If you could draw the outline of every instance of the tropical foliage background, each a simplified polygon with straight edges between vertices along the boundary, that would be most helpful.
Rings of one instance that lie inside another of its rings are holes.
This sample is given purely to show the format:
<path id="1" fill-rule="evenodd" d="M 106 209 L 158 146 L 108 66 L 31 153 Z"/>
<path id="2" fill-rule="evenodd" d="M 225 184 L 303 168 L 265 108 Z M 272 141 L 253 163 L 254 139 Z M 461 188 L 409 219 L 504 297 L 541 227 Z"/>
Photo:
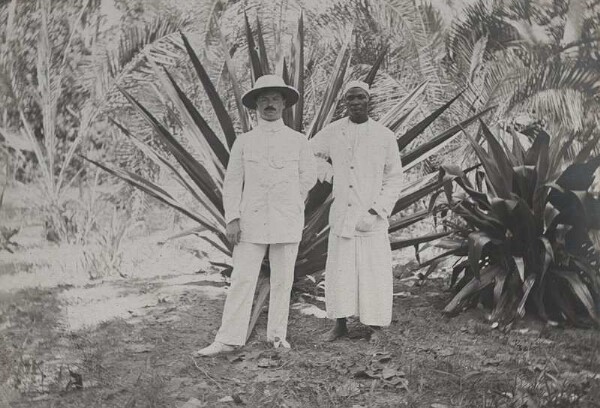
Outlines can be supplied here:
<path id="1" fill-rule="evenodd" d="M 232 249 L 225 239 L 220 188 L 234 137 L 252 126 L 253 116 L 241 106 L 240 96 L 261 73 L 276 72 L 301 91 L 303 102 L 285 114 L 286 123 L 310 137 L 329 122 L 343 116 L 339 92 L 345 81 L 362 77 L 373 85 L 372 115 L 396 132 L 408 181 L 390 227 L 394 249 L 414 247 L 418 256 L 425 243 L 453 234 L 480 233 L 478 224 L 457 230 L 447 227 L 465 218 L 464 206 L 441 192 L 454 180 L 478 179 L 484 191 L 469 190 L 483 207 L 497 197 L 507 200 L 526 192 L 509 190 L 506 197 L 499 195 L 490 171 L 525 166 L 531 177 L 529 166 L 541 165 L 533 159 L 523 162 L 519 152 L 507 148 L 506 136 L 490 137 L 478 118 L 504 135 L 511 131 L 516 140 L 530 140 L 532 127 L 547 132 L 545 145 L 560 146 L 560 160 L 553 160 L 546 182 L 556 182 L 550 195 L 567 194 L 571 187 L 560 184 L 557 172 L 570 162 L 580 163 L 583 151 L 593 165 L 598 154 L 600 69 L 600 2 L 592 1 L 535 0 L 485 1 L 276 0 L 216 0 L 199 2 L 166 0 L 84 0 L 77 2 L 9 1 L 0 3 L 0 148 L 6 181 L 35 184 L 40 190 L 38 205 L 45 215 L 48 241 L 84 243 L 94 239 L 106 219 L 100 213 L 123 214 L 124 219 L 141 220 L 151 196 L 197 222 L 198 226 L 183 233 L 194 233 L 227 256 Z M 317 184 L 307 201 L 306 224 L 296 271 L 298 277 L 322 271 L 326 254 L 329 189 Z M 517 297 L 520 315 L 529 295 L 546 291 L 532 283 L 526 266 L 522 287 L 509 279 L 496 285 L 496 315 Z M 592 273 L 586 294 L 578 293 L 572 278 L 562 280 L 569 283 L 593 320 L 598 307 L 597 277 Z M 479 280 L 480 257 L 473 255 L 459 289 L 471 276 Z M 458 164 L 460 177 L 438 178 L 438 170 L 448 163 Z M 260 299 L 267 299 L 268 279 L 259 284 Z M 593 230 L 588 232 L 590 248 L 599 241 Z M 595 187 L 591 181 L 583 191 L 590 193 Z M 555 294 L 550 284 L 546 300 Z M 442 215 L 448 218 L 445 224 L 437 222 Z M 215 264 L 228 271 L 227 262 Z M 569 321 L 574 315 L 562 308 Z M 105 173 L 117 175 L 125 184 Z"/>
<path id="2" fill-rule="evenodd" d="M 0 0 L 0 406 L 215 406 L 232 402 L 255 406 L 354 406 L 595 407 L 600 396 L 600 338 L 597 331 L 600 309 L 600 176 L 599 172 L 600 0 Z M 252 321 L 258 328 L 243 352 L 224 358 L 193 360 L 189 353 L 213 340 L 221 311 L 222 299 L 232 249 L 224 237 L 221 188 L 232 142 L 255 123 L 254 113 L 241 108 L 239 96 L 264 72 L 279 73 L 302 92 L 302 103 L 286 112 L 286 123 L 310 137 L 329 122 L 345 115 L 339 89 L 352 78 L 372 83 L 371 115 L 395 131 L 406 171 L 405 189 L 395 208 L 389 233 L 394 250 L 394 320 L 381 347 L 367 345 L 368 330 L 350 320 L 351 339 L 327 345 L 316 341 L 331 323 L 323 318 L 323 268 L 327 246 L 329 185 L 316 184 L 306 204 L 306 223 L 297 264 L 289 331 L 293 349 L 285 354 L 262 342 L 264 319 L 258 317 L 269 291 L 266 262 L 259 282 Z"/>

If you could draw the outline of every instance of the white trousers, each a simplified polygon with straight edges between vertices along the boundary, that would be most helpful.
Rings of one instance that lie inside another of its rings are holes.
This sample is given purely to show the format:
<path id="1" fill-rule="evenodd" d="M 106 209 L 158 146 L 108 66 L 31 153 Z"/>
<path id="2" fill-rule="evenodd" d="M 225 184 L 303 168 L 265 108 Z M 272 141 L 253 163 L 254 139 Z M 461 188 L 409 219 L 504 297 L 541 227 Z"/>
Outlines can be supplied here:
<path id="1" fill-rule="evenodd" d="M 359 316 L 362 324 L 374 326 L 387 326 L 391 323 L 393 299 L 393 279 L 391 259 L 391 250 L 388 234 L 386 230 L 373 235 L 345 238 L 333 234 L 329 236 L 325 281 L 325 293 L 327 314 L 330 319 L 343 318 L 351 316 Z"/>
<path id="2" fill-rule="evenodd" d="M 298 251 L 298 243 L 268 244 L 258 244 L 247 242 L 240 242 L 233 249 L 233 269 L 231 277 L 231 283 L 224 307 L 221 326 L 215 340 L 230 345 L 244 345 L 246 341 L 252 305 L 261 264 L 268 246 L 271 272 L 270 281 L 270 293 L 267 330 L 267 339 L 272 342 L 276 337 L 286 340 L 291 290 L 294 274 L 294 267 Z"/>

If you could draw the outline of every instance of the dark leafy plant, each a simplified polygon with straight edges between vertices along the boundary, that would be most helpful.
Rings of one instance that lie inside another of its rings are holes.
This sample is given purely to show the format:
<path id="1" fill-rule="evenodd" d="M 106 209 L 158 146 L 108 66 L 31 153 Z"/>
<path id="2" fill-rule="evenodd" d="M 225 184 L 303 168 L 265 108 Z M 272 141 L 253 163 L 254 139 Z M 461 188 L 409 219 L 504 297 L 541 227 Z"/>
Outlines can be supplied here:
<path id="1" fill-rule="evenodd" d="M 444 255 L 451 254 L 466 257 L 454 266 L 450 283 L 456 294 L 444 311 L 449 314 L 456 314 L 464 308 L 481 302 L 492 310 L 490 320 L 506 326 L 529 311 L 545 321 L 559 322 L 564 321 L 574 324 L 600 323 L 598 316 L 600 309 L 600 255 L 593 246 L 589 234 L 590 230 L 600 228 L 600 201 L 589 192 L 594 172 L 600 165 L 600 157 L 588 157 L 598 141 L 596 137 L 583 147 L 574 161 L 561 170 L 569 143 L 561 138 L 552 138 L 541 129 L 530 133 L 534 141 L 527 150 L 521 142 L 517 133 L 512 132 L 512 147 L 509 148 L 493 135 L 482 121 L 481 132 L 488 147 L 487 151 L 469 135 L 469 139 L 486 175 L 477 188 L 457 167 L 444 167 L 440 173 L 440 180 L 446 184 L 447 195 L 453 211 L 463 222 L 449 223 L 453 235 L 437 245 L 448 250 Z M 452 196 L 450 184 L 453 180 L 465 195 L 457 200 Z"/>
<path id="2" fill-rule="evenodd" d="M 123 124 L 113 121 L 116 127 L 152 160 L 181 184 L 199 205 L 191 207 L 180 203 L 168 190 L 125 169 L 111 169 L 100 163 L 89 161 L 140 189 L 198 222 L 208 233 L 200 237 L 228 256 L 233 250 L 224 233 L 225 227 L 221 189 L 230 149 L 236 138 L 234 123 L 237 119 L 243 131 L 248 129 L 247 114 L 241 103 L 241 94 L 231 60 L 226 60 L 225 66 L 236 100 L 237 113 L 228 112 L 205 68 L 184 34 L 182 34 L 183 43 L 220 125 L 223 138 L 219 136 L 166 69 L 151 63 L 165 92 L 180 116 L 186 142 L 194 151 L 194 155 L 146 108 L 125 90 L 120 91 L 154 130 L 165 151 L 159 150 L 135 138 Z M 328 233 L 328 214 L 331 201 L 331 186 L 319 183 L 311 191 L 307 200 L 305 215 L 306 221 L 295 271 L 296 278 L 322 271 L 325 265 Z M 407 147 L 458 99 L 458 95 L 434 111 L 398 138 L 404 166 L 409 167 L 429 157 L 458 135 L 460 131 L 487 112 L 476 114 L 407 152 Z M 331 121 L 336 110 L 350 59 L 349 41 L 340 49 L 331 72 L 331 77 L 320 104 L 314 111 L 318 112 L 304 133 L 310 138 Z M 283 60 L 281 74 L 286 82 L 302 92 L 304 88 L 304 62 L 303 20 L 301 15 L 298 24 L 298 30 L 289 52 Z M 254 33 L 246 17 L 246 39 L 248 44 L 249 62 L 252 81 L 271 71 L 258 20 Z M 408 186 L 392 212 L 396 214 L 441 188 L 442 184 L 433 173 Z M 425 88 L 423 83 L 402 99 L 382 118 L 381 122 L 397 133 Z M 287 125 L 299 131 L 303 131 L 303 105 L 298 104 L 285 113 L 284 120 Z M 269 291 L 269 280 L 263 276 L 258 283 L 258 295 L 250 326 L 252 329 Z M 390 231 L 396 231 L 418 222 L 427 216 L 428 212 L 391 222 Z M 397 241 L 392 244 L 394 249 L 418 245 L 440 237 L 436 234 L 405 241 Z M 372 81 L 384 59 L 379 57 L 366 78 Z M 230 272 L 231 266 L 218 263 L 213 264 Z M 229 49 L 223 41 L 224 50 Z"/>

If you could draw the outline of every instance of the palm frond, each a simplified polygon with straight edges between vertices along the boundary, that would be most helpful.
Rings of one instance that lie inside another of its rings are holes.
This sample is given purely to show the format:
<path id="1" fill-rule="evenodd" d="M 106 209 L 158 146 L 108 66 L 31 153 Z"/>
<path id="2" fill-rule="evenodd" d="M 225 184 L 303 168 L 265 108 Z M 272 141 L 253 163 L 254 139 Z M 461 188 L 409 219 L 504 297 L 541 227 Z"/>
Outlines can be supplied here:
<path id="1" fill-rule="evenodd" d="M 138 70 L 147 70 L 145 61 L 148 54 L 162 65 L 173 65 L 179 57 L 182 46 L 177 36 L 178 32 L 186 28 L 192 21 L 186 17 L 175 17 L 170 15 L 157 17 L 147 24 L 130 26 L 125 29 L 118 42 L 113 47 L 108 43 L 98 43 L 94 49 L 94 53 L 83 61 L 80 66 L 80 84 L 91 94 L 90 103 L 102 110 L 110 98 L 118 94 L 116 86 L 123 86 L 123 82 Z M 152 80 L 146 76 L 145 81 Z"/>

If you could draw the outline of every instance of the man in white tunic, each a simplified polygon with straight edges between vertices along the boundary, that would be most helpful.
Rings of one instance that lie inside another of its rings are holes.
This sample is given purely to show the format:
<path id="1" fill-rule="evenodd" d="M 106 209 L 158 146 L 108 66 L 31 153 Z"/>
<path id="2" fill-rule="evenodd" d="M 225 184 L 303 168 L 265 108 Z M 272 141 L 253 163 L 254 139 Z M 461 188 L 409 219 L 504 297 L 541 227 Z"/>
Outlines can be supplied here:
<path id="1" fill-rule="evenodd" d="M 231 284 L 224 308 L 221 326 L 213 343 L 196 354 L 203 356 L 210 356 L 233 350 L 237 346 L 244 345 L 246 341 L 253 298 L 262 261 L 268 248 L 271 272 L 270 281 L 271 285 L 267 329 L 267 339 L 277 346 L 290 347 L 286 339 L 291 287 L 293 282 L 294 267 L 304 224 L 304 200 L 316 181 L 316 164 L 306 137 L 284 125 L 282 118 L 283 109 L 294 105 L 299 97 L 298 92 L 285 84 L 281 77 L 274 75 L 264 75 L 257 80 L 253 89 L 243 96 L 242 101 L 246 107 L 257 110 L 258 126 L 237 138 L 232 148 L 223 188 L 223 197 L 227 236 L 234 245 Z"/>
<path id="2" fill-rule="evenodd" d="M 371 339 L 376 342 L 379 337 L 379 328 L 390 325 L 392 314 L 393 284 L 390 243 L 388 236 L 388 218 L 399 196 L 403 178 L 399 150 L 394 133 L 382 125 L 368 117 L 369 85 L 360 81 L 351 81 L 346 87 L 344 93 L 348 116 L 332 123 L 319 132 L 311 141 L 311 146 L 318 159 L 318 176 L 321 181 L 333 182 L 333 202 L 329 215 L 330 230 L 325 279 L 325 297 L 328 317 L 336 320 L 335 326 L 325 336 L 325 340 L 332 341 L 347 334 L 346 317 L 359 316 L 361 323 L 372 327 Z"/>

